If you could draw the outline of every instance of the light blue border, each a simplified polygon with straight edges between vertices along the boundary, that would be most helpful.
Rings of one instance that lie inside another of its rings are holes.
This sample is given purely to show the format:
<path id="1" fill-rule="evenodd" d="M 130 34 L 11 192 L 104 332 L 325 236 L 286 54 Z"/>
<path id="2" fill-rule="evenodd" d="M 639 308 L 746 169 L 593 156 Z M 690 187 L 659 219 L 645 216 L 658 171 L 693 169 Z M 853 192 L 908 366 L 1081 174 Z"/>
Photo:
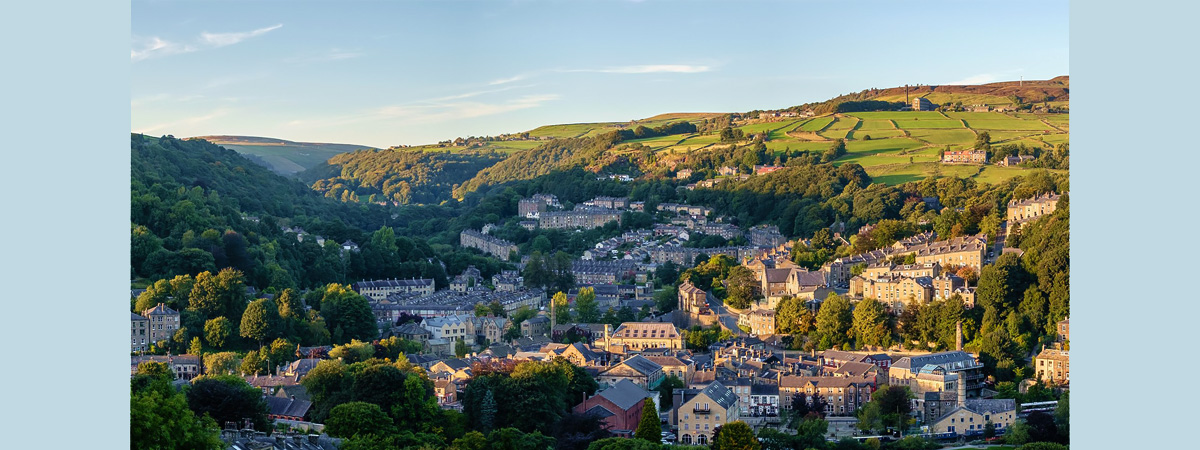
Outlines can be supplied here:
<path id="1" fill-rule="evenodd" d="M 7 4 L 5 27 L 0 27 L 5 54 L 3 118 L 4 140 L 0 236 L 4 236 L 5 323 L 0 332 L 10 349 L 0 377 L 8 407 L 5 447 L 126 448 L 128 443 L 128 386 L 123 305 L 128 287 L 129 59 L 130 10 L 128 2 L 62 1 Z M 1088 1 L 1071 4 L 1072 140 L 1076 150 L 1072 171 L 1073 247 L 1073 447 L 1081 449 L 1127 448 L 1185 448 L 1192 445 L 1194 399 L 1191 336 L 1200 315 L 1200 304 L 1189 286 L 1196 249 L 1194 179 L 1200 160 L 1190 133 L 1197 129 L 1196 69 L 1193 55 L 1200 6 L 1194 3 Z M 966 32 L 1020 32 L 1019 24 L 998 25 L 990 31 L 962 23 Z"/>
<path id="2" fill-rule="evenodd" d="M 1199 301 L 1191 283 L 1196 281 L 1197 240 L 1193 237 L 1196 224 L 1198 151 L 1189 137 L 1197 128 L 1197 67 L 1194 56 L 1200 8 L 1195 2 L 1148 2 L 1078 1 L 1071 4 L 1072 190 L 1070 198 L 1072 213 L 1072 446 L 1078 449 L 1138 448 L 1196 448 L 1196 399 L 1193 372 Z"/>
<path id="3" fill-rule="evenodd" d="M 126 1 L 18 1 L 5 5 L 0 33 L 3 91 L 0 97 L 0 128 L 3 132 L 0 185 L 0 233 L 6 244 L 2 246 L 3 322 L 0 331 L 6 349 L 0 377 L 4 401 L 4 448 L 128 448 L 129 394 L 127 328 L 129 261 L 129 77 L 130 5 Z"/>

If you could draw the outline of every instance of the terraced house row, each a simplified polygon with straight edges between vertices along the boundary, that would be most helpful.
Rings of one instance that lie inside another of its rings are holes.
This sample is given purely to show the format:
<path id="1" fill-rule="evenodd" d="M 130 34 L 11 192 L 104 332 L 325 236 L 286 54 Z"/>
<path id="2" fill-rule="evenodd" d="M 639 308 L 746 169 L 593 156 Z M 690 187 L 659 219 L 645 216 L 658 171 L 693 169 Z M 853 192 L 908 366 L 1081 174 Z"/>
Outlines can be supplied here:
<path id="1" fill-rule="evenodd" d="M 503 261 L 509 261 L 510 257 L 518 252 L 518 247 L 513 243 L 509 241 L 485 234 L 475 230 L 467 229 L 460 232 L 460 245 L 463 247 L 480 249 L 483 252 L 494 256 Z"/>

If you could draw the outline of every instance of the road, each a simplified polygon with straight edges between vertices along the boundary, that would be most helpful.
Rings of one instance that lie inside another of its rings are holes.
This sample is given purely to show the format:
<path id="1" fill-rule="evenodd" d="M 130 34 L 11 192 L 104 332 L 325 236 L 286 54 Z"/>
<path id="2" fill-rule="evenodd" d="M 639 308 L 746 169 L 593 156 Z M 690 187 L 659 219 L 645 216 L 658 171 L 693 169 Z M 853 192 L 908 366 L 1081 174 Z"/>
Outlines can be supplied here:
<path id="1" fill-rule="evenodd" d="M 707 300 L 709 307 L 718 317 L 719 321 L 723 328 L 730 330 L 736 336 L 742 336 L 747 335 L 738 326 L 738 317 L 730 312 L 721 301 L 714 296 L 711 292 L 705 291 Z"/>

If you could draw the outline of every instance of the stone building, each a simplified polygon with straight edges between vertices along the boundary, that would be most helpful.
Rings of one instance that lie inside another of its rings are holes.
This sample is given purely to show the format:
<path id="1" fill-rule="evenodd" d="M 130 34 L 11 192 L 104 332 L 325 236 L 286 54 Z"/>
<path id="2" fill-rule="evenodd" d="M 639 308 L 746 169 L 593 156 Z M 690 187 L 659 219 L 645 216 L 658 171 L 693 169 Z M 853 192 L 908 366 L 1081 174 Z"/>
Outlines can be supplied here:
<path id="1" fill-rule="evenodd" d="M 912 100 L 912 111 L 933 111 L 939 106 L 933 103 L 924 97 L 919 97 Z"/>
<path id="2" fill-rule="evenodd" d="M 711 313 L 707 301 L 707 295 L 705 291 L 695 286 L 689 281 L 685 281 L 680 286 L 678 290 L 678 310 L 698 314 L 707 314 Z"/>
<path id="3" fill-rule="evenodd" d="M 638 350 L 658 348 L 677 349 L 684 349 L 684 343 L 683 336 L 672 323 L 660 322 L 624 322 L 609 335 L 605 335 L 606 347 L 610 348 L 614 346 Z"/>
<path id="4" fill-rule="evenodd" d="M 468 229 L 464 230 L 460 233 L 460 246 L 470 248 L 476 248 L 487 254 L 492 255 L 503 261 L 509 261 L 510 255 L 514 254 L 518 251 L 518 247 L 512 242 Z"/>
<path id="5" fill-rule="evenodd" d="M 612 221 L 621 222 L 621 212 L 613 209 L 584 207 L 580 205 L 574 211 L 554 211 L 541 213 L 538 219 L 538 227 L 543 228 L 557 229 L 574 228 L 591 229 L 601 227 Z"/>
<path id="6" fill-rule="evenodd" d="M 919 390 L 921 386 L 918 375 L 924 371 L 928 373 L 932 368 L 926 366 L 932 365 L 939 366 L 943 369 L 945 374 L 959 374 L 959 382 L 964 383 L 965 388 L 971 397 L 978 397 L 984 386 L 984 380 L 983 365 L 971 354 L 961 351 L 947 351 L 922 355 L 903 357 L 890 366 L 888 372 L 889 385 L 908 385 L 912 391 Z"/>
<path id="7" fill-rule="evenodd" d="M 868 279 L 861 277 L 855 277 L 851 279 L 851 293 L 858 295 L 865 299 L 872 298 L 890 306 L 893 310 L 897 311 L 914 302 L 919 303 L 927 303 L 933 299 L 933 285 L 931 277 L 920 277 L 912 278 L 901 276 L 892 276 L 886 278 Z"/>
<path id="8" fill-rule="evenodd" d="M 371 300 L 378 301 L 386 299 L 389 295 L 402 293 L 409 294 L 427 295 L 433 293 L 435 289 L 434 279 L 421 279 L 413 278 L 411 279 L 391 279 L 362 281 L 352 284 L 352 289 L 356 292 Z"/>
<path id="9" fill-rule="evenodd" d="M 969 150 L 945 151 L 942 157 L 942 163 L 948 163 L 984 164 L 987 160 L 987 152 L 984 150 L 977 150 L 967 149 Z"/>
<path id="10" fill-rule="evenodd" d="M 740 414 L 739 397 L 718 381 L 714 381 L 702 389 L 674 389 L 671 418 L 677 429 L 680 443 L 684 445 L 709 445 L 712 441 L 714 431 L 716 427 L 739 420 Z"/>
<path id="11" fill-rule="evenodd" d="M 792 409 L 793 402 L 797 400 L 797 395 L 803 395 L 806 402 L 811 404 L 813 395 L 820 395 L 826 402 L 826 415 L 843 416 L 852 414 L 856 409 L 870 401 L 870 394 L 874 391 L 875 385 L 872 381 L 859 377 L 807 376 L 784 375 L 779 378 L 780 406 L 785 409 Z"/>
<path id="12" fill-rule="evenodd" d="M 153 343 L 150 339 L 149 332 L 149 327 L 150 321 L 146 317 L 136 314 L 131 313 L 131 352 L 145 351 L 149 349 L 149 345 Z"/>
<path id="13" fill-rule="evenodd" d="M 1020 200 L 1013 199 L 1008 203 L 1007 208 L 1006 219 L 1010 224 L 1023 223 L 1034 220 L 1042 216 L 1050 214 L 1054 212 L 1061 195 L 1054 193 L 1045 193 L 1031 198 Z"/>
<path id="14" fill-rule="evenodd" d="M 1040 381 L 1057 385 L 1065 385 L 1069 384 L 1069 351 L 1060 349 L 1044 348 L 1035 359 L 1036 378 Z"/>
<path id="15" fill-rule="evenodd" d="M 148 334 L 149 343 L 157 343 L 172 339 L 175 332 L 181 327 L 180 323 L 181 317 L 180 313 L 168 307 L 164 303 L 159 303 L 158 305 L 143 312 L 142 315 L 148 319 L 148 325 L 149 329 Z"/>
<path id="16" fill-rule="evenodd" d="M 556 196 L 549 194 L 536 194 L 531 197 L 519 200 L 518 205 L 518 217 L 533 218 L 539 217 L 540 213 L 547 211 L 551 207 L 562 207 Z"/>
<path id="17" fill-rule="evenodd" d="M 602 419 L 608 431 L 620 437 L 631 437 L 637 428 L 643 412 L 644 400 L 652 396 L 647 390 L 627 380 L 623 380 L 609 388 L 598 392 L 573 408 L 575 413 L 588 414 L 594 415 Z"/>

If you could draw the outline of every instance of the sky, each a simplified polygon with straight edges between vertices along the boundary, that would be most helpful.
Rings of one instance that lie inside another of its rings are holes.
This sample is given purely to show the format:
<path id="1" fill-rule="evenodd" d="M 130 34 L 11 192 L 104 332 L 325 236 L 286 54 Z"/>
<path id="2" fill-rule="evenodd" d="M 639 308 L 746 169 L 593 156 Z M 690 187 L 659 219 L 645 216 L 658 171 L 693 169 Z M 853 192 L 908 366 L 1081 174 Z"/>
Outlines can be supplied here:
<path id="1" fill-rule="evenodd" d="M 132 5 L 131 56 L 131 130 L 157 136 L 248 135 L 308 142 L 348 143 L 381 147 L 427 144 L 453 138 L 519 132 L 550 124 L 633 120 L 671 112 L 732 112 L 789 107 L 862 90 L 917 84 L 970 84 L 1069 75 L 1068 1 L 653 1 L 249 1 L 133 1 Z"/>

